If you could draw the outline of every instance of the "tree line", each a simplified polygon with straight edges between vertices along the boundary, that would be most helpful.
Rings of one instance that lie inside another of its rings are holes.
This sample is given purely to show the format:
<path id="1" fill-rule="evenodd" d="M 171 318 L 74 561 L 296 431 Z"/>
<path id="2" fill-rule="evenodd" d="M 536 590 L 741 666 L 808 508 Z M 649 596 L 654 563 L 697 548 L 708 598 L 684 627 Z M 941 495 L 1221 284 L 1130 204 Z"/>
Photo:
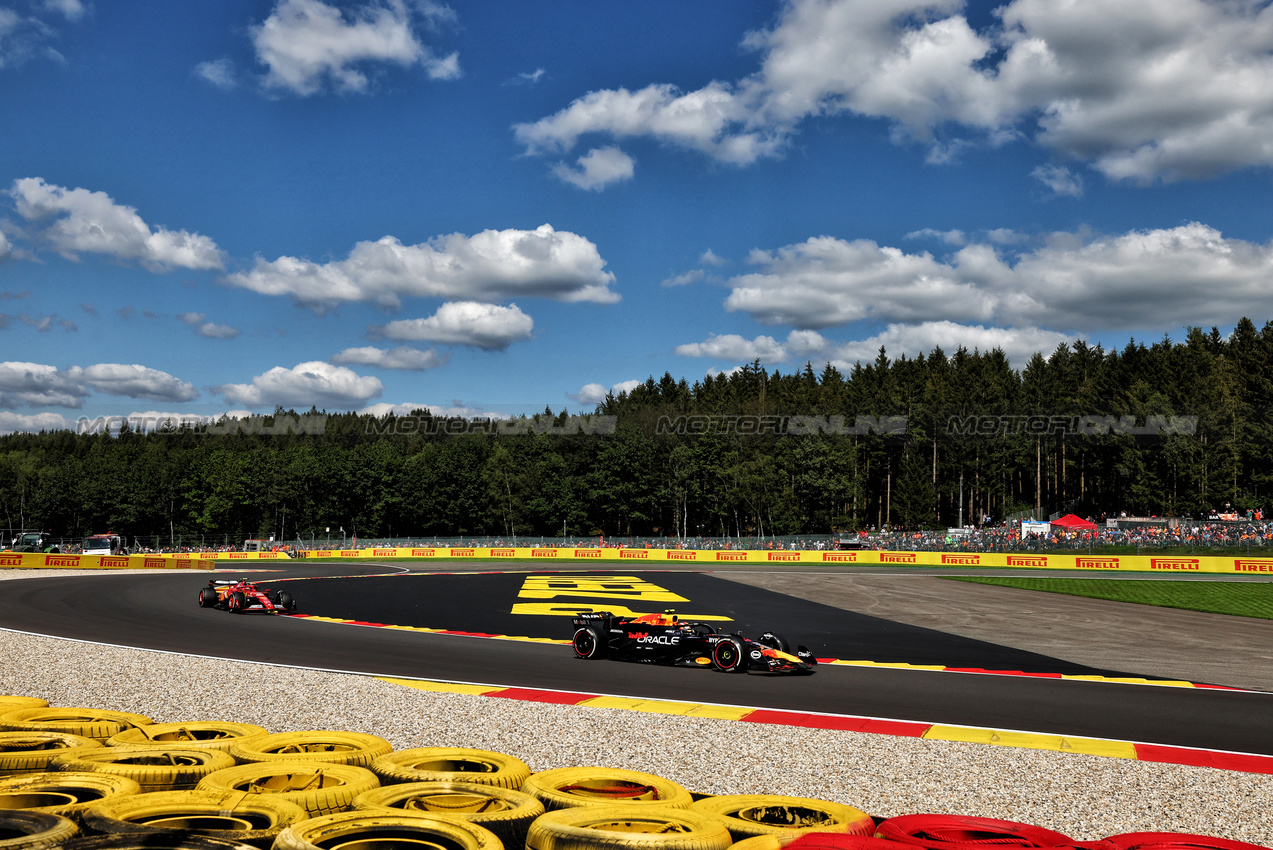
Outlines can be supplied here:
<path id="1" fill-rule="evenodd" d="M 1216 509 L 1259 508 L 1273 492 L 1273 321 L 1259 329 L 1244 317 L 1230 335 L 1190 327 L 1182 341 L 1129 342 L 1119 351 L 1080 342 L 1035 355 L 1018 371 L 1001 350 L 943 352 L 891 359 L 886 352 L 843 373 L 830 365 L 782 373 L 757 363 L 690 383 L 667 374 L 603 401 L 582 421 L 551 411 L 501 426 L 431 417 L 425 410 L 399 417 L 284 411 L 233 427 L 167 427 L 152 431 L 53 432 L 0 436 L 0 521 L 10 528 L 42 528 L 69 538 L 109 530 L 145 539 L 221 542 L 260 536 L 325 539 L 338 529 L 360 537 L 505 536 L 710 536 L 820 534 L 874 527 L 926 528 L 1062 510 L 1088 515 L 1197 515 Z M 289 418 L 322 422 L 322 428 L 273 427 Z"/>

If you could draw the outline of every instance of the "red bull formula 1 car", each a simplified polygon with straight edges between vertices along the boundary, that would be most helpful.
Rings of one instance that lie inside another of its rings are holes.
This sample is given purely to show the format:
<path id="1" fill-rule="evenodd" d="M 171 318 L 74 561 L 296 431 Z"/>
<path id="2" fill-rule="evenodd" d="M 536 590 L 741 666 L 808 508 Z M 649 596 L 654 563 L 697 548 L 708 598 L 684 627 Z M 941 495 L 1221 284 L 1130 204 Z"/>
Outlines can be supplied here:
<path id="1" fill-rule="evenodd" d="M 246 579 L 237 580 L 213 580 L 200 590 L 198 600 L 200 607 L 212 607 L 225 609 L 233 613 L 243 613 L 249 611 L 262 611 L 275 614 L 296 612 L 296 604 L 291 595 L 285 591 L 263 589 Z"/>
<path id="2" fill-rule="evenodd" d="M 584 659 L 608 658 L 643 663 L 712 668 L 728 673 L 813 673 L 818 661 L 805 646 L 792 647 L 783 637 L 769 631 L 752 640 L 737 633 L 725 634 L 708 623 L 682 621 L 670 610 L 660 614 L 651 614 L 634 617 L 618 617 L 609 612 L 580 613 L 572 620 L 575 630 L 572 643 L 576 657 Z"/>

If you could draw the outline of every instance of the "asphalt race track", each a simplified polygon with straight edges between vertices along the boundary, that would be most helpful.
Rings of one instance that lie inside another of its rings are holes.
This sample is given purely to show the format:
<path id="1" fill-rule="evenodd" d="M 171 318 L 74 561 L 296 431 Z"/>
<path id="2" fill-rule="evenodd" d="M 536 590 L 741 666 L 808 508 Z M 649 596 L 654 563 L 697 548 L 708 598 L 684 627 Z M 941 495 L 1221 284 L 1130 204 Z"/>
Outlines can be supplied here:
<path id="1" fill-rule="evenodd" d="M 1273 731 L 1264 720 L 1273 710 L 1273 694 L 993 675 L 823 665 L 813 677 L 727 676 L 710 671 L 574 659 L 569 646 L 428 633 L 253 614 L 239 616 L 196 606 L 196 596 L 207 572 L 83 575 L 7 581 L 0 597 L 0 628 L 148 649 L 378 675 L 875 717 L 1112 739 L 1273 755 Z M 1032 672 L 1138 675 L 1137 671 L 1095 671 L 1036 654 L 851 613 L 693 572 L 627 573 L 637 582 L 628 588 L 602 584 L 592 596 L 528 590 L 527 576 L 547 573 L 429 574 L 396 566 L 291 564 L 284 569 L 242 574 L 293 593 L 303 614 L 391 625 L 534 637 L 569 638 L 570 624 L 566 613 L 581 601 L 648 612 L 673 607 L 687 619 L 716 616 L 727 630 L 754 635 L 768 628 L 809 647 L 818 656 Z"/>

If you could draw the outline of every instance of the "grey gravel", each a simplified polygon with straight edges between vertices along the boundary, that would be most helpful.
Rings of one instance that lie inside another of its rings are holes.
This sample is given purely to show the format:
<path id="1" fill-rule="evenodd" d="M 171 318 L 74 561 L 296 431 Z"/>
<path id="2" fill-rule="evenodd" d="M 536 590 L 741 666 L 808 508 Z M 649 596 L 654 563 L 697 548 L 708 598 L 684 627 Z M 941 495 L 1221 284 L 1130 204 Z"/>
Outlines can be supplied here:
<path id="1" fill-rule="evenodd" d="M 37 696 L 55 705 L 135 711 L 161 722 L 212 720 L 253 722 L 275 731 L 323 729 L 369 732 L 388 739 L 396 749 L 426 746 L 473 747 L 516 755 L 536 770 L 570 766 L 601 766 L 636 769 L 667 777 L 696 792 L 780 794 L 838 801 L 880 816 L 925 812 L 976 815 L 1037 824 L 1085 841 L 1134 830 L 1204 833 L 1273 847 L 1273 776 L 1053 752 L 594 708 L 554 705 L 417 690 L 366 677 L 239 662 L 231 676 L 224 661 L 96 645 L 0 630 L 0 694 Z M 39 571 L 0 571 L 0 579 L 34 577 Z"/>

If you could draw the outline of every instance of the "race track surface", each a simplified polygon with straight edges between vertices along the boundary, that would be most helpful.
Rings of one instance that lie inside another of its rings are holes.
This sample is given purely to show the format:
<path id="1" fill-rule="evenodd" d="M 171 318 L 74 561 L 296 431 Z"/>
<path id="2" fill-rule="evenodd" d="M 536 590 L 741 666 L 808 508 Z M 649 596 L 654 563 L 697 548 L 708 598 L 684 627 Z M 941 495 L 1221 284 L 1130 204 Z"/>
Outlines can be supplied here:
<path id="1" fill-rule="evenodd" d="M 808 677 L 728 676 L 713 671 L 576 660 L 567 646 L 345 625 L 302 618 L 232 614 L 196 607 L 196 596 L 209 574 L 192 572 L 133 575 L 110 574 L 6 581 L 0 599 L 0 628 L 141 648 L 368 674 L 899 719 L 1269 754 L 1273 754 L 1273 733 L 1263 721 L 1273 709 L 1273 694 L 1007 676 L 824 665 Z M 772 629 L 826 657 L 1006 670 L 1137 676 L 1139 671 L 1095 671 L 1045 656 L 857 614 L 692 572 L 629 573 L 647 598 L 622 600 L 622 590 L 601 589 L 607 603 L 647 611 L 674 608 L 686 618 L 721 617 L 720 626 L 750 635 Z M 303 614 L 400 626 L 564 639 L 571 633 L 568 614 L 514 614 L 513 610 L 571 610 L 572 597 L 526 590 L 527 574 L 428 574 L 391 567 L 296 564 L 282 570 L 242 574 L 292 592 Z M 681 601 L 651 600 L 650 586 Z"/>

